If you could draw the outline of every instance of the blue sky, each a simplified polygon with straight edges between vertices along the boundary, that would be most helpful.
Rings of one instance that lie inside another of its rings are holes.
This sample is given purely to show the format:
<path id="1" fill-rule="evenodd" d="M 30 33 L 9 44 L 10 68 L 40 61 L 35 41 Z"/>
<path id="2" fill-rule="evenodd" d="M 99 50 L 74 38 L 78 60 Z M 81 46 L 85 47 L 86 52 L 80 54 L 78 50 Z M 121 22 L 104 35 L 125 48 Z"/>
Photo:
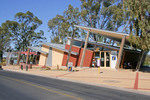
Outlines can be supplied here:
<path id="1" fill-rule="evenodd" d="M 67 9 L 69 4 L 73 5 L 73 7 L 80 7 L 81 3 L 80 0 L 0 0 L 0 25 L 7 20 L 12 20 L 14 19 L 14 15 L 19 12 L 24 12 L 24 13 L 28 11 L 30 11 L 36 16 L 43 21 L 43 23 L 37 30 L 37 31 L 42 30 L 43 30 L 46 38 L 47 38 L 48 42 L 50 42 L 50 32 L 48 32 L 48 24 L 47 26 L 48 21 L 54 17 L 58 14 L 62 15 L 65 10 Z"/>

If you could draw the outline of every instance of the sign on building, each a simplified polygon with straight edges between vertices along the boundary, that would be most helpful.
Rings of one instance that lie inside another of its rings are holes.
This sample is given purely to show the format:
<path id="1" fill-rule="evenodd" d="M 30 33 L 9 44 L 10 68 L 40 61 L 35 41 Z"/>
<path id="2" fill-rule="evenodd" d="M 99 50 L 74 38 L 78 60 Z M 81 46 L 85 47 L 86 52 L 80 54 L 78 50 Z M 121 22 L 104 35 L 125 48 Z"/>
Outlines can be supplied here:
<path id="1" fill-rule="evenodd" d="M 116 56 L 112 56 L 112 60 L 116 60 Z"/>
<path id="2" fill-rule="evenodd" d="M 73 63 L 72 62 L 68 62 L 68 71 L 71 72 L 73 71 Z"/>

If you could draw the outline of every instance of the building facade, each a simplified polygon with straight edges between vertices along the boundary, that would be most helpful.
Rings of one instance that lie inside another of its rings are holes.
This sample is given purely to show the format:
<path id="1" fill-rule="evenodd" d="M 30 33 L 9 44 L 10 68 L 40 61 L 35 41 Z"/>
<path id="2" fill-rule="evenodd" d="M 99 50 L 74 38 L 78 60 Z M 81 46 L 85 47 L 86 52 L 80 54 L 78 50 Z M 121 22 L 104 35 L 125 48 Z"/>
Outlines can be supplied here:
<path id="1" fill-rule="evenodd" d="M 41 50 L 34 50 L 40 52 L 40 56 L 39 65 L 46 66 L 62 66 L 62 67 L 66 66 L 69 61 L 70 63 L 71 62 L 74 67 L 94 67 L 113 68 L 111 69 L 120 68 L 132 68 L 132 69 L 136 67 L 138 60 L 140 51 L 129 48 L 124 47 L 124 45 L 130 45 L 129 40 L 129 36 L 128 34 L 120 33 L 109 31 L 92 28 L 75 25 L 75 27 L 80 28 L 89 32 L 87 34 L 86 40 L 74 38 L 67 38 L 67 40 L 66 44 L 45 43 L 42 44 L 42 46 Z M 90 32 L 94 33 L 113 40 L 120 42 L 121 44 L 120 46 L 116 46 L 109 44 L 100 42 L 90 41 L 88 35 L 89 37 Z M 69 55 L 70 55 L 70 58 L 68 62 L 67 62 L 68 56 Z M 68 53 L 70 53 L 70 46 L 72 47 L 71 52 L 71 54 Z M 72 45 L 71 42 L 72 40 L 74 40 Z M 72 33 L 75 34 L 75 32 Z"/>

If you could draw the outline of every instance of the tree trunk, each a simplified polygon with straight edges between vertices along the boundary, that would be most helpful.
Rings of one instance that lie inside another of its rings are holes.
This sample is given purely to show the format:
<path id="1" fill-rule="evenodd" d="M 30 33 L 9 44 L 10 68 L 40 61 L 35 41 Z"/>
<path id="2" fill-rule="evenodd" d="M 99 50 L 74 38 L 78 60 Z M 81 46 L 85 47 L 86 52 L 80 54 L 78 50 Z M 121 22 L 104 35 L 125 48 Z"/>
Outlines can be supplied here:
<path id="1" fill-rule="evenodd" d="M 33 65 L 34 63 L 33 64 L 35 56 L 35 55 L 33 55 L 32 62 Z"/>
<path id="2" fill-rule="evenodd" d="M 23 61 L 25 64 L 26 57 L 25 53 L 24 55 L 23 53 Z"/>
<path id="3" fill-rule="evenodd" d="M 3 51 L 0 51 L 0 62 L 2 62 L 3 58 Z"/>
<path id="4" fill-rule="evenodd" d="M 142 61 L 143 57 L 145 51 L 143 50 L 142 50 L 139 56 L 138 62 L 136 68 L 137 71 L 139 71 Z"/>
<path id="5" fill-rule="evenodd" d="M 18 52 L 17 64 L 18 65 L 19 65 L 21 53 L 21 49 L 19 53 Z"/>

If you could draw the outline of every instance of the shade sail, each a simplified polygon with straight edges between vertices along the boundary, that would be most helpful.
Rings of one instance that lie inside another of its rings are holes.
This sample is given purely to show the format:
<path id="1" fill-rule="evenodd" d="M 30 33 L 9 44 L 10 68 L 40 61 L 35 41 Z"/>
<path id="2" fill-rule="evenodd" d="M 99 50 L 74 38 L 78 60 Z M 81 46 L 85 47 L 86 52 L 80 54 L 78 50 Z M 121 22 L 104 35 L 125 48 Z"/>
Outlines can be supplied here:
<path id="1" fill-rule="evenodd" d="M 121 42 L 122 41 L 122 37 L 126 36 L 125 40 L 125 44 L 130 45 L 129 40 L 129 34 L 122 33 L 110 31 L 99 29 L 87 27 L 77 25 L 73 25 L 76 27 L 87 31 L 91 30 L 89 31 L 95 34 L 98 34 L 102 36 L 116 41 Z"/>
<path id="2" fill-rule="evenodd" d="M 29 55 L 37 55 L 37 53 L 35 52 L 29 52 Z M 21 54 L 23 54 L 27 55 L 28 53 L 28 51 L 24 51 L 26 52 L 21 52 Z"/>

